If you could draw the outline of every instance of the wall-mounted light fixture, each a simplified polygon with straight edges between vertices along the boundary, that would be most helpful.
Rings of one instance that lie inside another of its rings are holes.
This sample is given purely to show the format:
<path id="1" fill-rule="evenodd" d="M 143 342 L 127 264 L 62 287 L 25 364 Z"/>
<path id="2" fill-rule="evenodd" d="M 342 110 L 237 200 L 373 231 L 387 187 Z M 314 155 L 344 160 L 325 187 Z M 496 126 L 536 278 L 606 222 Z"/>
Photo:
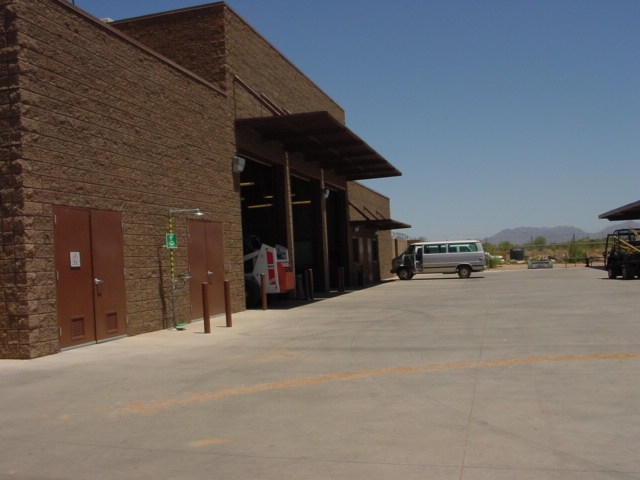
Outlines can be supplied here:
<path id="1" fill-rule="evenodd" d="M 330 193 L 330 189 L 328 188 L 324 188 L 322 192 L 323 194 L 324 199 L 327 199 L 329 197 Z"/>
<path id="2" fill-rule="evenodd" d="M 246 159 L 242 157 L 236 156 L 234 156 L 232 160 L 232 169 L 233 173 L 241 173 L 244 171 L 246 163 Z"/>

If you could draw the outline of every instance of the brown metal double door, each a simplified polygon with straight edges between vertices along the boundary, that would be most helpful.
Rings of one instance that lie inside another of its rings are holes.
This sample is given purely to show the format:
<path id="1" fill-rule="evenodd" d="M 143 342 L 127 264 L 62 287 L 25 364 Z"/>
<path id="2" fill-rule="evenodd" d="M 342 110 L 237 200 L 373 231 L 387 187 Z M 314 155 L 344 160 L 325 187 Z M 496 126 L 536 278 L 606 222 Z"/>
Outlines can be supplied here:
<path id="1" fill-rule="evenodd" d="M 125 289 L 122 214 L 118 212 L 56 206 L 54 210 L 54 248 L 57 294 L 57 309 L 61 349 L 104 341 L 126 335 L 126 293 Z"/>
<path id="2" fill-rule="evenodd" d="M 224 313 L 225 309 L 224 300 L 224 281 L 223 232 L 222 224 L 218 222 L 195 220 L 188 220 L 187 226 L 188 242 L 188 262 L 191 278 L 189 283 L 191 311 L 191 320 L 203 318 L 202 283 L 208 283 L 209 314 L 214 315 Z"/>

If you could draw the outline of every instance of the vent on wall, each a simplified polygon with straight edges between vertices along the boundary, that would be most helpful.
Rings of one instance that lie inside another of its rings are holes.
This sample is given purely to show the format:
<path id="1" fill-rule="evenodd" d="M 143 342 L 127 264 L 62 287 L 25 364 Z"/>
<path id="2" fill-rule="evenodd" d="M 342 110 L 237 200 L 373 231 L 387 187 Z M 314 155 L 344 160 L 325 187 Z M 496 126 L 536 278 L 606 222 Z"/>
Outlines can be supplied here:
<path id="1" fill-rule="evenodd" d="M 117 312 L 108 312 L 106 316 L 106 332 L 109 333 L 114 333 L 118 331 L 118 329 Z"/>
<path id="2" fill-rule="evenodd" d="M 78 317 L 71 320 L 71 336 L 73 340 L 81 339 L 85 337 L 85 317 Z"/>

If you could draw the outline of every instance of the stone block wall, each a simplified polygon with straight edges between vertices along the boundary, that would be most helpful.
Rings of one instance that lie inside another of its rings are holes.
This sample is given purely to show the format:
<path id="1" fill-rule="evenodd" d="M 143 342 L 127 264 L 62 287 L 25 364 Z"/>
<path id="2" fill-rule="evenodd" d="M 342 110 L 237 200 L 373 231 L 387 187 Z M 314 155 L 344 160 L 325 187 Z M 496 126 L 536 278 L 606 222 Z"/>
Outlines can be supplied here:
<path id="1" fill-rule="evenodd" d="M 255 93 L 263 97 L 269 103 L 288 113 L 298 113 L 316 111 L 327 111 L 335 118 L 344 123 L 345 119 L 345 111 L 319 87 L 306 76 L 280 52 L 233 11 L 227 7 L 225 13 L 227 61 L 228 69 L 228 84 L 233 87 L 229 97 L 233 104 L 235 118 L 246 118 L 272 115 L 263 102 L 259 102 L 243 88 L 242 84 L 234 81 L 235 75 Z"/>
<path id="2" fill-rule="evenodd" d="M 349 182 L 348 186 L 349 210 L 350 221 L 384 219 L 390 219 L 390 202 L 389 198 L 357 182 Z M 379 278 L 383 279 L 392 277 L 390 272 L 391 264 L 391 260 L 394 256 L 395 246 L 390 230 L 379 230 L 377 234 L 373 231 L 362 231 L 359 235 L 368 236 L 376 235 L 378 240 L 378 258 Z"/>
<path id="3" fill-rule="evenodd" d="M 244 310 L 240 205 L 232 183 L 231 160 L 234 153 L 232 120 L 225 92 L 122 37 L 117 31 L 83 14 L 64 0 L 15 0 L 2 2 L 2 59 L 1 134 L 0 195 L 2 246 L 0 301 L 0 358 L 31 358 L 58 352 L 55 280 L 53 260 L 53 204 L 119 211 L 123 213 L 129 335 L 160 329 L 165 315 L 161 274 L 167 270 L 168 256 L 162 249 L 169 208 L 200 207 L 209 219 L 223 223 L 226 275 L 232 284 L 234 310 Z M 189 302 L 184 289 L 178 299 L 179 315 L 184 315 Z M 177 250 L 177 268 L 186 264 L 186 249 Z M 184 218 L 176 218 L 176 230 L 185 232 Z"/>
<path id="4" fill-rule="evenodd" d="M 246 118 L 270 116 L 276 113 L 296 113 L 312 111 L 327 111 L 344 123 L 344 110 L 327 95 L 272 45 L 224 3 L 217 3 L 208 5 L 113 22 L 114 27 L 193 72 L 227 92 L 234 118 Z"/>
<path id="5" fill-rule="evenodd" d="M 203 7 L 188 8 L 170 12 L 159 13 L 133 19 L 113 22 L 114 27 L 157 52 L 189 70 L 223 90 L 227 90 L 227 74 L 224 11 L 226 7 L 221 2 Z"/>

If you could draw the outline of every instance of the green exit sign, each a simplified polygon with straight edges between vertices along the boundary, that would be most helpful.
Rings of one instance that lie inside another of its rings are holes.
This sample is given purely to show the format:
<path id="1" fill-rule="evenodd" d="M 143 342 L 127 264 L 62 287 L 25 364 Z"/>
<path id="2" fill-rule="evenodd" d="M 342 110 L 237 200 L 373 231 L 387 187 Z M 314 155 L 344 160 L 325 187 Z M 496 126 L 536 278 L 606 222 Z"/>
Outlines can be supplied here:
<path id="1" fill-rule="evenodd" d="M 166 248 L 169 249 L 174 249 L 178 248 L 177 242 L 177 238 L 175 233 L 169 233 L 167 234 L 166 235 Z"/>

